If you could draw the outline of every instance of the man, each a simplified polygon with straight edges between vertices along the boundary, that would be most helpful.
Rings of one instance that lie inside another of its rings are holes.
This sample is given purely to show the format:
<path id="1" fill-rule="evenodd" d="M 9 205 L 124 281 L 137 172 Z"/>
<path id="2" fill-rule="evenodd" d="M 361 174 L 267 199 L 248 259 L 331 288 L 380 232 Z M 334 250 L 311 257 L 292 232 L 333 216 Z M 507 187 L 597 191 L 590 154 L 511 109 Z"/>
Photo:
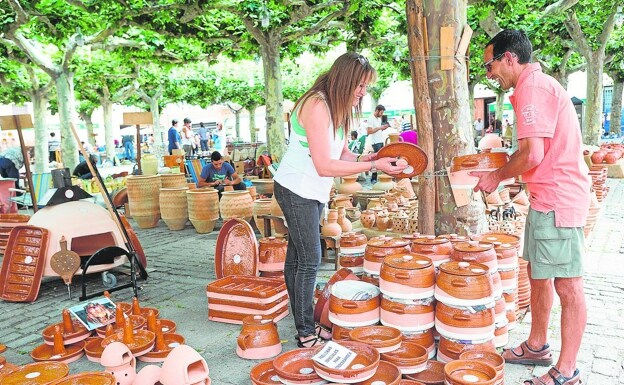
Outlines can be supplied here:
<path id="1" fill-rule="evenodd" d="M 230 164 L 226 162 L 218 151 L 214 151 L 211 155 L 211 163 L 208 164 L 202 169 L 198 183 L 198 187 L 213 187 L 219 191 L 219 197 L 224 190 L 224 186 L 230 185 L 234 187 L 234 190 L 246 190 L 246 187 L 241 178 Z"/>
<path id="2" fill-rule="evenodd" d="M 583 231 L 590 202 L 590 181 L 587 167 L 583 160 L 581 134 L 575 110 L 566 91 L 556 80 L 542 72 L 539 64 L 530 62 L 533 47 L 524 32 L 515 30 L 503 30 L 486 45 L 484 60 L 488 78 L 497 81 L 503 90 L 515 89 L 510 99 L 517 118 L 516 127 L 519 147 L 504 167 L 491 172 L 474 172 L 480 179 L 475 189 L 490 192 L 496 189 L 500 181 L 521 174 L 531 193 L 531 205 L 526 223 L 523 258 L 527 260 L 531 287 L 531 330 L 527 340 L 517 347 L 504 352 L 503 356 L 507 363 L 532 364 L 550 366 L 553 361 L 547 340 L 549 321 L 555 290 L 561 301 L 561 352 L 556 365 L 541 377 L 525 381 L 525 385 L 579 384 L 580 377 L 576 362 L 586 321 L 586 307 L 583 289 L 582 266 L 584 243 Z"/>
<path id="3" fill-rule="evenodd" d="M 91 179 L 95 176 L 91 172 L 90 168 L 89 168 L 86 160 L 82 160 L 73 170 L 72 175 L 77 177 L 81 179 Z M 97 168 L 97 159 L 94 154 L 90 154 L 89 156 L 91 163 L 94 168 Z"/>
<path id="4" fill-rule="evenodd" d="M 474 133 L 475 139 L 477 139 L 483 135 L 484 123 L 481 118 L 480 117 L 476 119 L 474 123 Z"/>
<path id="5" fill-rule="evenodd" d="M 209 137 L 208 130 L 204 125 L 202 121 L 200 124 L 199 132 L 200 142 L 201 151 L 208 151 L 208 147 Z"/>
<path id="6" fill-rule="evenodd" d="M 50 137 L 48 141 L 49 158 L 49 162 L 53 162 L 56 161 L 56 151 L 60 150 L 60 141 L 56 138 L 56 134 L 54 132 L 50 132 Z"/>
<path id="7" fill-rule="evenodd" d="M 124 135 L 122 138 L 122 142 L 124 149 L 125 155 L 125 159 L 127 160 L 134 161 L 135 156 L 134 145 L 134 135 Z M 87 152 L 89 152 L 88 149 Z"/>
<path id="8" fill-rule="evenodd" d="M 178 131 L 178 120 L 173 118 L 172 125 L 168 131 L 168 147 L 169 155 L 173 155 L 173 149 L 181 149 L 181 137 Z"/>
<path id="9" fill-rule="evenodd" d="M 367 129 L 367 133 L 370 139 L 370 142 L 375 153 L 379 151 L 383 147 L 385 139 L 384 131 L 390 126 L 388 122 L 382 124 L 381 119 L 385 111 L 385 107 L 381 104 L 376 107 L 372 117 L 369 118 L 369 125 Z M 371 174 L 371 183 L 375 183 L 377 179 L 377 172 Z"/>
<path id="10" fill-rule="evenodd" d="M 187 117 L 183 119 L 183 125 L 181 134 L 181 143 L 185 153 L 188 156 L 193 154 L 193 146 L 194 140 L 192 128 L 191 123 L 192 123 L 190 118 Z"/>
<path id="11" fill-rule="evenodd" d="M 22 152 L 20 146 L 14 146 L 6 149 L 4 152 L 0 153 L 0 176 L 4 178 L 11 178 L 15 179 L 15 187 L 19 189 L 19 180 L 20 176 L 19 171 L 24 165 L 24 160 Z"/>
<path id="12" fill-rule="evenodd" d="M 351 139 L 348 144 L 348 149 L 352 152 L 356 154 L 361 154 L 363 150 L 362 146 L 362 142 L 358 139 L 358 135 L 357 131 L 353 130 L 350 134 Z"/>

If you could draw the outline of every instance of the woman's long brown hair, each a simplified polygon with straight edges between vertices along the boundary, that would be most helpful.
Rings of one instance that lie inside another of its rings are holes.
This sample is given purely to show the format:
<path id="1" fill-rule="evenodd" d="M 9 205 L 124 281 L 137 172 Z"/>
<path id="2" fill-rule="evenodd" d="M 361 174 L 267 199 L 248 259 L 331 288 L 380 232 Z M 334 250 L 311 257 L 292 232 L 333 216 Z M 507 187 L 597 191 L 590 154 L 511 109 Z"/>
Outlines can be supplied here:
<path id="1" fill-rule="evenodd" d="M 329 70 L 318 77 L 313 85 L 295 104 L 294 109 L 296 109 L 311 98 L 317 97 L 318 93 L 322 94 L 327 102 L 334 129 L 334 135 L 336 135 L 338 129 L 343 128 L 345 138 L 351 130 L 354 111 L 357 118 L 361 117 L 362 109 L 362 101 L 361 98 L 357 106 L 353 107 L 352 103 L 355 91 L 362 81 L 373 82 L 376 80 L 376 72 L 365 57 L 357 53 L 351 52 L 347 52 L 336 59 L 332 66 Z"/>

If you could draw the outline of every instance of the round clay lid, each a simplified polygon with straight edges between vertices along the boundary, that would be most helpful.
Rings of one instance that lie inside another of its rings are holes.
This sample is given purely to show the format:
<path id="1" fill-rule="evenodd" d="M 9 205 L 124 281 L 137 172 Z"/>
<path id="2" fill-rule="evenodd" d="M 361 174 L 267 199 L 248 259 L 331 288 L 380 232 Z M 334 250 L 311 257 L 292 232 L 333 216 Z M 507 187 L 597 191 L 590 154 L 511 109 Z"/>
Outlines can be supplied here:
<path id="1" fill-rule="evenodd" d="M 482 275 L 489 274 L 489 269 L 486 265 L 478 263 L 473 263 L 462 261 L 453 261 L 444 263 L 439 266 L 440 271 L 448 274 L 468 277 L 471 276 L 478 276 Z"/>
<path id="2" fill-rule="evenodd" d="M 69 372 L 69 367 L 66 363 L 47 361 L 25 365 L 6 375 L 2 380 L 2 385 L 29 385 L 48 384 L 53 381 L 66 377 Z"/>
<path id="3" fill-rule="evenodd" d="M 397 254 L 394 254 L 384 258 L 383 263 L 388 266 L 394 268 L 398 269 L 413 270 L 426 268 L 432 266 L 432 260 L 425 256 L 420 254 L 414 253 L 401 253 Z"/>
<path id="4" fill-rule="evenodd" d="M 73 385 L 77 384 L 84 385 L 115 385 L 117 382 L 114 376 L 107 372 L 85 372 L 77 374 L 61 379 L 49 385 Z"/>
<path id="5" fill-rule="evenodd" d="M 261 238 L 258 242 L 266 246 L 282 246 L 287 243 L 286 239 L 282 237 L 279 237 L 271 236 L 269 237 Z"/>
<path id="6" fill-rule="evenodd" d="M 469 252 L 473 253 L 478 252 L 484 252 L 492 249 L 493 245 L 490 243 L 481 243 L 477 241 L 470 241 L 466 242 L 458 242 L 453 245 L 454 250 L 461 252 Z"/>
<path id="7" fill-rule="evenodd" d="M 388 237 L 384 236 L 379 236 L 381 237 L 376 237 L 369 240 L 367 244 L 369 246 L 384 248 L 402 247 L 410 245 L 410 241 L 405 239 Z"/>
<path id="8" fill-rule="evenodd" d="M 354 247 L 359 246 L 366 245 L 367 241 L 366 235 L 359 233 L 352 232 L 342 233 L 340 240 L 340 247 Z"/>
<path id="9" fill-rule="evenodd" d="M 245 325 L 262 325 L 273 322 L 273 317 L 272 317 L 265 315 L 248 315 L 250 316 L 245 316 L 242 321 L 244 326 Z"/>
<path id="10" fill-rule="evenodd" d="M 415 239 L 421 238 L 423 236 L 419 233 L 415 233 L 411 234 L 407 234 L 402 236 L 403 239 L 406 239 L 411 241 Z"/>
<path id="11" fill-rule="evenodd" d="M 224 223 L 218 235 L 215 254 L 215 272 L 217 279 L 233 275 L 254 276 L 258 276 L 258 246 L 254 231 L 247 221 L 242 219 L 234 218 Z"/>
<path id="12" fill-rule="evenodd" d="M 485 233 L 471 236 L 473 240 L 485 242 L 495 242 L 508 243 L 513 245 L 520 242 L 520 237 L 511 234 L 501 233 L 496 233 L 492 232 L 490 233 Z"/>
<path id="13" fill-rule="evenodd" d="M 512 245 L 508 243 L 494 242 L 493 241 L 494 249 L 497 250 L 505 250 L 514 249 L 516 248 Z"/>
<path id="14" fill-rule="evenodd" d="M 393 157 L 401 159 L 407 162 L 404 170 L 399 174 L 395 175 L 396 178 L 410 178 L 421 173 L 426 169 L 428 162 L 428 158 L 425 152 L 418 146 L 411 143 L 401 142 L 395 142 L 384 146 L 379 151 L 377 158 L 389 157 Z"/>
<path id="15" fill-rule="evenodd" d="M 431 236 L 422 236 L 413 240 L 412 239 L 412 243 L 420 245 L 436 245 L 445 244 L 449 242 L 449 240 L 445 238 L 436 238 L 435 236 L 429 235 Z"/>

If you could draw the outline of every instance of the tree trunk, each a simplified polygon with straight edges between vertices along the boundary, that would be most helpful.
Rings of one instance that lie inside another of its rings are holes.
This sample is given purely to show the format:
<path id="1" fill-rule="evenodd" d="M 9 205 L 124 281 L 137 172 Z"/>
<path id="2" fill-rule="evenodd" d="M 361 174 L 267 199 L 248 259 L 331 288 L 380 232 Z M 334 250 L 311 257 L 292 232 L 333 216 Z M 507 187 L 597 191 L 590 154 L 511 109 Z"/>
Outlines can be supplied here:
<path id="1" fill-rule="evenodd" d="M 267 144 L 271 155 L 277 160 L 281 160 L 286 149 L 283 116 L 283 99 L 282 80 L 280 60 L 280 49 L 281 43 L 278 37 L 270 35 L 267 45 L 261 45 L 261 51 L 266 91 L 266 114 Z"/>
<path id="2" fill-rule="evenodd" d="M 116 151 L 114 142 L 113 129 L 113 104 L 108 100 L 104 98 L 100 98 L 101 106 L 102 104 L 103 113 L 105 140 L 106 156 L 108 160 L 114 163 L 114 159 L 116 155 Z"/>
<path id="3" fill-rule="evenodd" d="M 466 62 L 462 60 L 453 60 L 453 70 L 441 70 L 441 60 L 427 60 L 427 67 L 429 86 L 429 92 L 432 97 L 432 115 L 435 160 L 435 170 L 445 170 L 451 163 L 453 157 L 473 152 L 471 119 L 470 112 Z M 470 204 L 460 207 L 456 206 L 448 178 L 436 178 L 438 206 L 436 233 L 473 233 L 483 231 L 485 223 L 485 210 L 483 202 L 473 200 Z M 443 55 L 440 40 L 440 26 L 454 27 L 454 40 L 450 48 L 453 52 L 467 22 L 467 0 L 425 0 L 425 8 L 427 16 L 428 34 L 430 48 L 429 53 L 432 57 Z"/>
<path id="4" fill-rule="evenodd" d="M 233 110 L 233 111 L 235 115 L 235 126 L 236 140 L 240 141 L 242 140 L 240 134 L 240 117 L 243 109 L 241 106 L 241 108 L 237 110 Z"/>
<path id="5" fill-rule="evenodd" d="M 496 106 L 495 117 L 502 122 L 503 122 L 504 109 L 504 99 L 505 93 L 502 89 L 498 89 L 496 93 Z"/>
<path id="6" fill-rule="evenodd" d="M 79 114 L 81 119 L 84 121 L 86 126 L 88 138 L 88 143 L 95 147 L 96 146 L 95 139 L 94 125 L 93 124 L 92 117 L 93 109 L 92 111 Z"/>
<path id="7" fill-rule="evenodd" d="M 150 112 L 152 113 L 153 123 L 153 129 L 155 141 L 156 146 L 162 146 L 166 145 L 166 141 L 165 134 L 163 129 L 159 123 L 160 115 L 159 106 L 158 102 L 161 95 L 159 92 L 150 98 Z"/>
<path id="8" fill-rule="evenodd" d="M 72 79 L 72 75 L 67 73 L 61 72 L 55 80 L 57 94 L 58 108 L 60 121 L 61 145 L 63 165 L 72 171 L 78 163 L 78 151 L 76 142 L 70 128 L 70 124 L 73 124 L 74 102 Z"/>
<path id="9" fill-rule="evenodd" d="M 250 142 L 253 142 L 252 143 L 256 141 L 256 130 L 255 115 L 257 107 L 258 106 L 249 106 L 247 109 L 249 113 L 249 122 Z"/>
<path id="10" fill-rule="evenodd" d="M 34 172 L 39 173 L 43 173 L 47 171 L 48 167 L 49 154 L 48 147 L 48 134 L 45 122 L 46 112 L 48 100 L 44 93 L 39 91 L 35 91 L 31 93 L 31 98 L 33 105 L 34 124 L 35 138 L 35 163 Z"/>
<path id="11" fill-rule="evenodd" d="M 599 145 L 602 130 L 603 98 L 603 88 L 602 84 L 603 78 L 603 74 L 604 56 L 598 52 L 593 52 L 590 57 L 587 67 L 587 95 L 584 120 L 585 125 L 584 130 L 584 140 L 585 144 L 595 145 Z"/>
<path id="12" fill-rule="evenodd" d="M 610 127 L 610 131 L 618 135 L 621 135 L 621 128 L 622 106 L 622 100 L 624 88 L 624 79 L 612 76 L 614 81 L 611 112 Z"/>
<path id="13" fill-rule="evenodd" d="M 423 149 L 428 159 L 428 163 L 424 173 L 432 176 L 434 169 L 434 144 L 430 94 L 428 86 L 428 80 L 426 62 L 418 60 L 409 62 L 412 81 L 413 96 L 419 142 L 419 146 Z M 407 0 L 406 5 L 408 28 L 408 46 L 411 57 L 424 57 L 428 42 L 424 40 L 425 32 L 423 27 L 425 18 L 422 0 Z M 418 207 L 418 231 L 424 234 L 435 234 L 435 180 L 430 177 L 419 176 Z"/>

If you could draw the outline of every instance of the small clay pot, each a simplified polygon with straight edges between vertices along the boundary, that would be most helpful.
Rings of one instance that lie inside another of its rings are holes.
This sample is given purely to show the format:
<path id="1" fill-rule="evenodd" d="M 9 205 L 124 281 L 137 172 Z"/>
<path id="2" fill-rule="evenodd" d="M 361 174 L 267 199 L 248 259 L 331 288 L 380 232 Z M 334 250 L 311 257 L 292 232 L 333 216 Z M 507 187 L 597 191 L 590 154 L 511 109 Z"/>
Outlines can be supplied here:
<path id="1" fill-rule="evenodd" d="M 259 245 L 259 271 L 283 271 L 286 257 L 286 253 L 288 244 L 285 238 L 277 237 L 269 237 L 265 238 L 261 238 L 258 243 Z"/>
<path id="2" fill-rule="evenodd" d="M 371 228 L 374 226 L 376 218 L 375 213 L 372 211 L 367 209 L 361 212 L 360 221 L 363 227 L 366 228 Z"/>
<path id="3" fill-rule="evenodd" d="M 409 240 L 381 236 L 372 238 L 368 241 L 364 258 L 364 271 L 369 274 L 380 275 L 381 265 L 385 257 L 390 255 L 402 253 L 409 253 Z"/>
<path id="4" fill-rule="evenodd" d="M 343 254 L 363 254 L 365 251 L 367 242 L 367 238 L 364 234 L 360 233 L 350 232 L 346 232 L 341 235 L 341 237 L 339 241 L 340 251 Z"/>
<path id="5" fill-rule="evenodd" d="M 352 330 L 349 334 L 350 340 L 367 344 L 374 347 L 381 353 L 386 353 L 391 352 L 397 349 L 401 346 L 402 336 L 401 331 L 395 328 L 387 326 L 370 326 L 366 327 L 358 327 Z"/>
<path id="6" fill-rule="evenodd" d="M 477 241 L 470 241 L 468 242 L 453 244 L 453 250 L 451 254 L 451 260 L 456 261 L 464 261 L 474 263 L 480 263 L 488 266 L 491 274 L 498 270 L 497 256 L 492 243 L 480 243 Z"/>
<path id="7" fill-rule="evenodd" d="M 450 258 L 452 251 L 452 244 L 448 239 L 442 238 L 435 238 L 435 236 L 430 235 L 411 240 L 411 252 L 424 255 L 430 258 L 433 262 L 435 267 L 437 267 L 441 264 L 450 260 Z"/>
<path id="8" fill-rule="evenodd" d="M 268 317 L 264 317 L 260 315 L 254 315 L 243 318 L 243 324 L 242 329 L 237 339 L 237 347 L 236 352 L 239 357 L 247 359 L 266 359 L 277 355 L 282 352 L 282 347 L 276 326 L 272 319 Z"/>

